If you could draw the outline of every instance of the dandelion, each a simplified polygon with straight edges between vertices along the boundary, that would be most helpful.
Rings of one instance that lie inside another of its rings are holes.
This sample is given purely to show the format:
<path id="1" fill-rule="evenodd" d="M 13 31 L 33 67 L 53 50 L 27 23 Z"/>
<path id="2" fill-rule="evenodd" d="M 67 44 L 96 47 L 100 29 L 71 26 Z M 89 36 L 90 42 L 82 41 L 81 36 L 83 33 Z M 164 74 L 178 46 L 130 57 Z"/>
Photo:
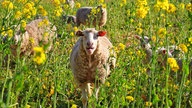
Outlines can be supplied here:
<path id="1" fill-rule="evenodd" d="M 134 98 L 131 96 L 126 96 L 126 99 L 130 102 L 134 101 Z"/>
<path id="2" fill-rule="evenodd" d="M 175 72 L 179 69 L 179 67 L 176 60 L 173 58 L 168 58 L 168 60 L 167 61 L 170 66 L 171 70 Z"/>
<path id="3" fill-rule="evenodd" d="M 160 38 L 164 38 L 164 37 L 167 33 L 166 28 L 160 28 L 157 33 Z"/>
<path id="4" fill-rule="evenodd" d="M 170 3 L 167 11 L 169 13 L 173 13 L 177 10 L 176 9 L 175 5 Z"/>
<path id="5" fill-rule="evenodd" d="M 80 8 L 81 6 L 81 5 L 78 1 L 76 4 L 76 8 Z"/>
<path id="6" fill-rule="evenodd" d="M 187 54 L 188 50 L 185 44 L 180 44 L 179 47 L 185 54 L 186 52 Z"/>
<path id="7" fill-rule="evenodd" d="M 72 104 L 71 108 L 77 108 L 77 105 L 76 104 Z"/>
<path id="8" fill-rule="evenodd" d="M 46 57 L 44 51 L 42 47 L 35 47 L 33 48 L 34 52 L 34 55 L 35 53 L 33 60 L 35 62 L 39 65 L 44 63 L 46 59 Z"/>
<path id="9" fill-rule="evenodd" d="M 148 107 L 152 106 L 152 102 L 145 102 L 145 105 Z"/>

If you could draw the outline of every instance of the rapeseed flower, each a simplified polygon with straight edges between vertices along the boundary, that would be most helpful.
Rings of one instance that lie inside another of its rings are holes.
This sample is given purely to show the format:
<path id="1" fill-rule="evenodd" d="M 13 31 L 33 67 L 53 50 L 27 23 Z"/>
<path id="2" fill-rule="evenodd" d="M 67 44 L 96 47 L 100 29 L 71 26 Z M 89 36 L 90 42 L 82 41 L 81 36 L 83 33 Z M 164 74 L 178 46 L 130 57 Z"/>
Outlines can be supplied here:
<path id="1" fill-rule="evenodd" d="M 81 6 L 81 5 L 78 1 L 76 4 L 76 8 L 80 8 Z"/>
<path id="2" fill-rule="evenodd" d="M 185 4 L 184 3 L 180 3 L 179 6 L 179 8 L 183 10 L 185 8 Z"/>
<path id="3" fill-rule="evenodd" d="M 176 10 L 176 8 L 174 4 L 170 3 L 168 8 L 167 11 L 169 13 L 174 13 Z"/>
<path id="4" fill-rule="evenodd" d="M 52 0 L 52 1 L 55 6 L 59 6 L 61 4 L 59 0 Z"/>
<path id="5" fill-rule="evenodd" d="M 168 60 L 167 61 L 170 66 L 171 70 L 175 72 L 179 69 L 179 67 L 176 60 L 173 58 L 168 58 Z"/>
<path id="6" fill-rule="evenodd" d="M 148 0 L 137 0 L 137 5 L 138 7 L 142 6 L 146 6 L 148 4 L 147 1 Z"/>
<path id="7" fill-rule="evenodd" d="M 179 47 L 185 54 L 186 52 L 187 54 L 188 50 L 185 44 L 180 44 Z"/>
<path id="8" fill-rule="evenodd" d="M 167 10 L 169 8 L 169 4 L 168 0 L 157 0 L 157 3 L 158 7 L 159 7 L 164 10 Z"/>
<path id="9" fill-rule="evenodd" d="M 124 50 L 126 46 L 124 44 L 120 43 L 118 45 L 119 50 Z"/>
<path id="10" fill-rule="evenodd" d="M 77 108 L 77 105 L 76 104 L 72 104 L 71 108 Z"/>
<path id="11" fill-rule="evenodd" d="M 8 36 L 11 38 L 13 35 L 13 30 L 11 29 L 10 28 L 7 32 Z"/>
<path id="12" fill-rule="evenodd" d="M 104 2 L 104 0 L 99 0 L 99 2 L 100 4 Z"/>
<path id="13" fill-rule="evenodd" d="M 160 38 L 164 38 L 164 37 L 167 33 L 166 28 L 160 28 L 157 33 Z"/>
<path id="14" fill-rule="evenodd" d="M 192 43 L 192 38 L 191 36 L 188 40 L 191 45 Z"/>
<path id="15" fill-rule="evenodd" d="M 43 6 L 39 5 L 38 9 L 40 14 L 43 16 L 47 16 L 48 13 L 47 12 L 44 8 Z"/>
<path id="16" fill-rule="evenodd" d="M 186 4 L 186 9 L 190 12 L 192 12 L 192 4 L 191 3 L 187 3 L 189 4 Z"/>
<path id="17" fill-rule="evenodd" d="M 33 61 L 37 63 L 39 65 L 44 63 L 46 59 L 45 53 L 43 48 L 41 47 L 35 47 L 33 48 L 34 52 L 34 56 Z"/>
<path id="18" fill-rule="evenodd" d="M 55 8 L 54 13 L 57 17 L 61 16 L 61 15 L 63 11 L 61 7 L 59 6 L 60 7 L 56 7 L 56 10 Z"/>
<path id="19" fill-rule="evenodd" d="M 79 30 L 77 29 L 79 28 L 75 27 L 72 29 L 76 32 Z"/>
<path id="20" fill-rule="evenodd" d="M 139 35 L 142 34 L 143 30 L 142 28 L 136 28 L 136 31 Z"/>
<path id="21" fill-rule="evenodd" d="M 13 3 L 10 1 L 6 0 L 2 2 L 1 3 L 2 7 L 8 9 L 8 10 L 12 10 L 13 8 Z"/>
<path id="22" fill-rule="evenodd" d="M 23 14 L 19 11 L 16 11 L 15 16 L 14 15 L 15 19 L 20 19 L 22 15 Z"/>
<path id="23" fill-rule="evenodd" d="M 152 102 L 145 102 L 145 105 L 148 107 L 152 106 Z"/>
<path id="24" fill-rule="evenodd" d="M 136 16 L 140 18 L 145 18 L 148 12 L 149 8 L 147 7 L 142 6 L 136 9 Z"/>
<path id="25" fill-rule="evenodd" d="M 22 20 L 21 21 L 21 27 L 24 28 L 25 28 L 27 24 L 26 21 Z"/>
<path id="26" fill-rule="evenodd" d="M 131 96 L 126 96 L 126 99 L 130 102 L 134 101 L 134 98 Z"/>

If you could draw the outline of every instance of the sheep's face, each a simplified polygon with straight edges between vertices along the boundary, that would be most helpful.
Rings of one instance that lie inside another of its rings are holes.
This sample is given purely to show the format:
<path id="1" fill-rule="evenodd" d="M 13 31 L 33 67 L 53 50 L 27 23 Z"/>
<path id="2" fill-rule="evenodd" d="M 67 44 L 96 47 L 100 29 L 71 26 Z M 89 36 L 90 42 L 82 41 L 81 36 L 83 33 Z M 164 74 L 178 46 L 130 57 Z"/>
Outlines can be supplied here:
<path id="1" fill-rule="evenodd" d="M 167 60 L 168 57 L 172 57 L 172 53 L 168 50 L 163 47 L 162 48 L 158 48 L 156 52 L 158 55 L 158 59 L 157 59 L 159 64 L 163 65 L 164 67 Z"/>
<path id="2" fill-rule="evenodd" d="M 143 38 L 137 35 L 135 37 L 140 40 L 141 44 L 141 47 L 145 49 L 151 49 L 151 47 L 150 43 L 149 43 L 151 39 L 149 37 L 145 36 Z"/>
<path id="3" fill-rule="evenodd" d="M 98 41 L 98 37 L 101 36 L 105 36 L 106 32 L 104 31 L 97 31 L 94 29 L 87 29 L 83 31 L 77 31 L 76 35 L 79 36 L 84 36 L 82 37 L 83 39 L 83 47 L 85 51 L 88 55 L 92 55 L 97 48 Z"/>

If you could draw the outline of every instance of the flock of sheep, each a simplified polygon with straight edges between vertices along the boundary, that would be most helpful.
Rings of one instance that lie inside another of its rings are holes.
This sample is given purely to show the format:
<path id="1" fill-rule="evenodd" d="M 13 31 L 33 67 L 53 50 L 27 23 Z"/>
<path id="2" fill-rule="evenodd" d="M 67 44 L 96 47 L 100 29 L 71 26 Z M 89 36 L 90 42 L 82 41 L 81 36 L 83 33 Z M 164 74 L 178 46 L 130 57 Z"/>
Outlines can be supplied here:
<path id="1" fill-rule="evenodd" d="M 82 98 L 83 108 L 87 108 L 88 99 L 88 95 L 92 94 L 91 86 L 93 86 L 93 83 L 96 90 L 96 98 L 98 98 L 98 94 L 99 90 L 101 84 L 105 83 L 106 78 L 110 75 L 110 69 L 115 68 L 116 60 L 116 55 L 112 44 L 109 40 L 106 35 L 106 31 L 101 30 L 97 30 L 94 28 L 88 28 L 82 31 L 80 30 L 75 33 L 79 38 L 72 50 L 70 57 L 70 63 L 73 74 L 75 80 L 82 92 Z M 14 35 L 15 44 L 11 46 L 12 53 L 17 56 L 16 51 L 19 42 L 20 44 L 20 51 L 22 55 L 29 55 L 33 54 L 33 47 L 39 46 L 40 42 L 45 45 L 49 45 L 49 47 L 46 51 L 48 52 L 53 46 L 53 39 L 57 37 L 56 27 L 50 24 L 46 26 L 40 27 L 37 25 L 44 19 L 36 19 L 27 24 L 25 29 L 25 33 L 22 33 L 18 30 L 15 36 Z M 89 20 L 91 12 L 94 7 L 83 7 L 77 10 L 76 16 L 65 16 L 63 17 L 66 22 L 75 24 L 77 26 L 94 24 L 92 25 L 101 27 L 105 25 L 107 20 L 107 10 L 101 6 L 98 6 L 95 8 L 101 10 L 94 16 L 93 20 Z M 146 57 L 143 61 L 144 64 L 149 64 L 152 58 L 154 52 L 152 52 L 151 46 L 149 43 L 149 37 L 141 37 L 136 35 L 135 38 L 139 39 L 141 43 L 143 49 L 146 53 Z M 165 48 L 159 48 L 156 53 L 161 55 L 162 53 L 163 57 L 157 59 L 163 62 L 160 64 L 166 64 L 166 57 L 172 57 L 171 52 Z M 74 4 L 74 0 L 66 0 L 73 8 Z M 182 63 L 178 62 L 181 70 L 182 68 Z M 43 35 L 46 31 L 49 35 L 47 36 Z M 33 41 L 33 43 L 30 42 L 31 38 Z M 189 65 L 192 66 L 192 61 Z"/>

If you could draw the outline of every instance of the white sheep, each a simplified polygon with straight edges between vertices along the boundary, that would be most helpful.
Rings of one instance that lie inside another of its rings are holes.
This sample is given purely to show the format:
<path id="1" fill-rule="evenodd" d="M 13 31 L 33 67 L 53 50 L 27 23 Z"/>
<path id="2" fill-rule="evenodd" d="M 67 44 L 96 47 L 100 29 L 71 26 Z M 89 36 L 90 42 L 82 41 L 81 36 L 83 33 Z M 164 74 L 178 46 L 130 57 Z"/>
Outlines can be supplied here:
<path id="1" fill-rule="evenodd" d="M 104 83 L 106 78 L 110 73 L 110 68 L 114 68 L 115 66 L 116 59 L 115 58 L 115 54 L 111 48 L 112 48 L 112 43 L 105 37 L 106 33 L 105 31 L 98 31 L 94 29 L 96 28 L 89 28 L 83 31 L 77 31 L 76 34 L 77 36 L 81 36 L 77 42 L 76 43 L 71 53 L 70 59 L 70 63 L 74 77 L 75 80 L 79 88 L 81 89 L 82 93 L 82 98 L 83 108 L 87 108 L 88 94 L 91 95 L 90 84 L 92 83 L 96 84 L 96 98 L 98 98 L 99 86 L 99 85 Z"/>
<path id="2" fill-rule="evenodd" d="M 66 3 L 72 8 L 73 8 L 75 3 L 74 0 L 66 0 Z"/>
<path id="3" fill-rule="evenodd" d="M 93 25 L 95 28 L 96 26 L 96 25 L 100 27 L 105 25 L 105 24 L 107 20 L 107 12 L 106 8 L 104 8 L 101 6 L 97 6 L 96 8 L 92 7 L 82 7 L 77 10 L 76 16 L 76 20 L 77 26 L 80 26 L 80 24 L 86 25 L 90 25 L 88 26 Z"/>
<path id="4" fill-rule="evenodd" d="M 40 46 L 40 44 L 47 46 L 46 52 L 50 51 L 52 47 L 52 43 L 54 38 L 57 36 L 56 31 L 56 27 L 50 24 L 50 22 L 46 25 L 40 25 L 43 24 L 44 19 L 36 19 L 27 24 L 25 28 L 25 32 L 23 34 L 19 29 L 16 33 L 14 37 L 14 40 L 15 44 L 11 45 L 11 50 L 13 55 L 16 56 L 17 54 L 17 48 L 20 48 L 20 55 L 29 55 L 33 54 L 33 48 L 39 46 Z"/>

